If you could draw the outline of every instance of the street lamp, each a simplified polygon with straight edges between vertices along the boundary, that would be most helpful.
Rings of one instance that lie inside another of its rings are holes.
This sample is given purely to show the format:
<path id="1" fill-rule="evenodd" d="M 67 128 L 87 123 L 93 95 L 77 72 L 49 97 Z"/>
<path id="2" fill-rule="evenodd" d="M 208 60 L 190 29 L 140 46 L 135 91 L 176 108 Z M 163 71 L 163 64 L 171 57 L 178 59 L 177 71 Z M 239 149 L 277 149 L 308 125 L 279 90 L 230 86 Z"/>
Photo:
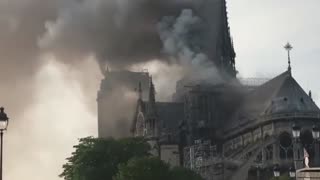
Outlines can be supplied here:
<path id="1" fill-rule="evenodd" d="M 315 125 L 314 127 L 313 125 L 312 133 L 313 137 L 315 140 L 319 140 L 320 136 L 320 130 L 319 126 Z"/>
<path id="2" fill-rule="evenodd" d="M 302 163 L 303 162 L 300 157 L 300 152 L 299 148 L 300 150 L 299 140 L 301 132 L 301 126 L 300 128 L 297 124 L 293 124 L 292 129 L 292 133 L 294 141 L 293 148 L 294 158 L 293 156 L 294 160 L 294 163 L 295 169 L 299 169 L 303 166 Z"/>
<path id="3" fill-rule="evenodd" d="M 316 166 L 320 166 L 320 159 L 319 155 L 320 151 L 319 149 L 320 149 L 319 145 L 320 135 L 320 129 L 318 125 L 315 125 L 314 127 L 313 125 L 312 134 L 315 141 L 315 164 Z"/>
<path id="4" fill-rule="evenodd" d="M 273 169 L 274 177 L 278 178 L 280 175 L 280 169 L 278 164 L 276 165 L 275 165 Z"/>
<path id="5" fill-rule="evenodd" d="M 0 109 L 0 130 L 1 146 L 1 150 L 0 154 L 1 152 L 0 163 L 0 180 L 2 180 L 2 169 L 3 153 L 3 132 L 7 129 L 8 125 L 8 123 L 9 117 L 8 119 L 6 112 L 5 114 L 4 109 L 2 106 Z"/>
<path id="6" fill-rule="evenodd" d="M 300 127 L 295 124 L 292 126 L 292 134 L 294 138 L 294 139 L 298 139 L 300 137 L 301 129 Z"/>
<path id="7" fill-rule="evenodd" d="M 295 178 L 296 176 L 296 169 L 294 167 L 290 167 L 289 172 L 290 179 L 291 178 Z"/>

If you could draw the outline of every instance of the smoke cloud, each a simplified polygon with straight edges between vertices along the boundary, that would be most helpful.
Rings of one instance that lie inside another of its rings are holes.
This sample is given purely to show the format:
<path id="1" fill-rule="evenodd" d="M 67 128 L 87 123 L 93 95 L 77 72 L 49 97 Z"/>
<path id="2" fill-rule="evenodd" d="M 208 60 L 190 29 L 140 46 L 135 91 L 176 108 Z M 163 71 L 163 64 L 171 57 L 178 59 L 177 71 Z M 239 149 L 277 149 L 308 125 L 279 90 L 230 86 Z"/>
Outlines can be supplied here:
<path id="1" fill-rule="evenodd" d="M 136 63 L 145 62 L 160 57 L 161 42 L 157 33 L 155 25 L 160 17 L 168 11 L 169 1 L 156 1 L 142 0 L 138 1 L 118 0 L 107 1 L 97 0 L 91 1 L 72 1 L 68 7 L 63 7 L 56 20 L 46 22 L 45 25 L 47 31 L 39 40 L 39 46 L 45 50 L 55 53 L 60 59 L 64 59 L 78 61 L 78 58 L 88 54 L 93 54 L 98 60 L 102 67 L 107 63 L 111 66 L 116 67 L 128 67 Z"/>
<path id="2" fill-rule="evenodd" d="M 69 63 L 74 61 L 78 61 L 84 56 L 91 55 L 95 56 L 101 66 L 102 71 L 104 71 L 106 64 L 114 68 L 127 68 L 138 63 L 145 63 L 155 59 L 169 63 L 173 63 L 168 56 L 172 54 L 167 52 L 170 40 L 164 41 L 164 37 L 163 33 L 159 32 L 159 21 L 162 21 L 160 31 L 172 22 L 182 12 L 181 16 L 177 20 L 175 27 L 174 33 L 189 35 L 188 36 L 194 44 L 187 44 L 193 46 L 198 46 L 190 49 L 185 49 L 184 55 L 191 56 L 193 52 L 186 52 L 189 50 L 203 51 L 204 55 L 198 52 L 199 58 L 209 58 L 204 56 L 213 39 L 208 34 L 215 34 L 215 27 L 210 27 L 211 22 L 209 22 L 210 16 L 216 16 L 216 14 L 209 11 L 214 10 L 204 7 L 207 6 L 214 7 L 219 9 L 221 3 L 220 0 L 213 0 L 209 2 L 204 0 L 195 1 L 189 0 L 138 0 L 134 1 L 124 0 L 111 0 L 107 1 L 99 0 L 94 0 L 88 1 L 84 0 L 82 1 L 68 1 L 69 3 L 60 9 L 56 19 L 44 22 L 46 31 L 39 39 L 38 44 L 43 51 L 52 52 L 61 60 L 65 60 Z M 192 33 L 202 31 L 202 37 Z M 202 15 L 196 17 L 192 14 L 197 12 Z M 188 26 L 187 32 L 180 28 Z M 197 28 L 191 27 L 197 24 Z M 162 51 L 164 45 L 165 51 Z M 180 60 L 185 57 L 179 57 Z M 188 22 L 189 25 L 183 24 Z"/>
<path id="3" fill-rule="evenodd" d="M 219 0 L 206 1 L 202 0 L 197 1 L 191 0 L 63 0 L 0 0 L 0 80 L 1 84 L 0 93 L 1 105 L 5 106 L 11 120 L 5 150 L 10 152 L 6 158 L 8 164 L 6 177 L 13 180 L 21 179 L 20 175 L 24 174 L 24 179 L 59 179 L 48 171 L 52 168 L 54 173 L 59 172 L 62 161 L 55 162 L 56 156 L 63 160 L 67 154 L 60 146 L 72 146 L 78 136 L 94 135 L 96 131 L 96 94 L 102 75 L 99 68 L 103 73 L 107 65 L 114 69 L 130 69 L 149 68 L 154 78 L 157 90 L 157 98 L 169 100 L 176 81 L 191 70 L 199 74 L 196 69 L 208 66 L 207 62 L 211 57 L 207 50 L 213 37 L 204 38 L 193 33 L 205 30 L 204 35 L 208 34 L 212 29 L 207 17 L 212 17 L 211 9 L 206 9 L 206 3 L 213 4 Z M 112 121 L 110 127 L 119 126 L 115 131 L 120 132 L 121 125 L 112 126 L 117 122 Z M 34 173 L 33 169 L 40 169 L 45 166 L 47 170 Z M 55 72 L 49 75 L 45 72 Z M 198 29 L 192 27 L 200 25 Z M 119 135 L 112 132 L 111 135 Z M 45 176 L 50 173 L 50 177 Z"/>
<path id="4" fill-rule="evenodd" d="M 199 17 L 194 15 L 193 11 L 190 9 L 183 9 L 179 17 L 168 16 L 163 18 L 158 24 L 158 29 L 160 37 L 163 42 L 163 52 L 169 56 L 171 60 L 178 61 L 178 64 L 182 66 L 185 70 L 185 74 L 186 78 L 193 82 L 198 82 L 217 83 L 222 82 L 222 79 L 216 68 L 213 61 L 210 61 L 208 57 L 203 50 L 205 40 L 204 33 L 207 28 L 208 28 L 205 24 Z"/>

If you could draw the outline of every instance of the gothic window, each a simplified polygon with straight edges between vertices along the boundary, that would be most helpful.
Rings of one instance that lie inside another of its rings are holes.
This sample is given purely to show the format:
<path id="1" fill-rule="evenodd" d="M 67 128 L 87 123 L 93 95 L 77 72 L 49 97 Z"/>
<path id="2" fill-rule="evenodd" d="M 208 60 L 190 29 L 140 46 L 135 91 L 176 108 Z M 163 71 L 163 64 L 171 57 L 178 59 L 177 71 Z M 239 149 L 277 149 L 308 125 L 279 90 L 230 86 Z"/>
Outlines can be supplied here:
<path id="1" fill-rule="evenodd" d="M 268 145 L 270 146 L 267 146 L 265 150 L 266 156 L 266 160 L 272 160 L 273 158 L 273 145 Z"/>
<path id="2" fill-rule="evenodd" d="M 155 127 L 155 119 L 152 119 L 152 128 L 154 131 Z"/>
<path id="3" fill-rule="evenodd" d="M 260 152 L 257 156 L 255 162 L 260 163 L 262 162 L 262 152 Z"/>
<path id="4" fill-rule="evenodd" d="M 280 158 L 283 159 L 292 159 L 293 157 L 293 147 L 291 135 L 286 132 L 282 133 L 279 137 L 280 141 Z"/>
<path id="5" fill-rule="evenodd" d="M 136 129 L 136 136 L 144 136 L 146 132 L 145 131 L 145 124 L 144 117 L 142 113 L 139 113 L 137 118 Z"/>

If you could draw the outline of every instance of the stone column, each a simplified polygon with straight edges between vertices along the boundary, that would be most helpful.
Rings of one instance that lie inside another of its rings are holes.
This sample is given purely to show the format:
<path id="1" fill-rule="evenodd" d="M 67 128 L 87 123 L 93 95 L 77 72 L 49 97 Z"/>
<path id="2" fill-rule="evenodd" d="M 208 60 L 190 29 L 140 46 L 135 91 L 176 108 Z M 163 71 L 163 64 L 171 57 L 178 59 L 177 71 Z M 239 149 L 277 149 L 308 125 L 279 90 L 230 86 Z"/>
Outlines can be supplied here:
<path id="1" fill-rule="evenodd" d="M 266 147 L 262 148 L 262 164 L 264 164 L 266 160 Z"/>
<path id="2" fill-rule="evenodd" d="M 301 143 L 296 139 L 294 139 L 293 148 L 294 161 L 295 167 L 297 170 L 302 168 L 304 167 L 303 162 L 303 149 Z"/>
<path id="3" fill-rule="evenodd" d="M 320 167 L 320 151 L 319 153 L 320 149 L 320 144 L 319 140 L 316 140 L 315 145 L 315 163 L 316 167 Z"/>
<path id="4" fill-rule="evenodd" d="M 279 145 L 279 141 L 276 141 L 273 145 L 273 164 L 279 164 L 280 156 L 280 154 L 279 147 L 280 149 Z"/>

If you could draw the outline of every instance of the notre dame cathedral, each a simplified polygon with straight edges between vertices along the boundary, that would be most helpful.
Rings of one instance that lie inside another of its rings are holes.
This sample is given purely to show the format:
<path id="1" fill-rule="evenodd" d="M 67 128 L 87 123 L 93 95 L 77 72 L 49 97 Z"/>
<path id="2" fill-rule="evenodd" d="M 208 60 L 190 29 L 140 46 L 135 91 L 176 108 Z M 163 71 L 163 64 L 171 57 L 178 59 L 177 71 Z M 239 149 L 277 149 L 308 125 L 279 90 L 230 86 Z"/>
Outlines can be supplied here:
<path id="1" fill-rule="evenodd" d="M 290 167 L 297 169 L 304 168 L 304 159 L 306 152 L 310 160 L 310 166 L 320 166 L 319 133 L 320 111 L 312 98 L 311 91 L 307 94 L 294 78 L 291 72 L 290 58 L 288 53 L 289 66 L 284 72 L 270 80 L 259 85 L 253 84 L 249 85 L 241 83 L 236 77 L 235 59 L 236 55 L 229 30 L 225 0 L 220 0 L 215 4 L 217 13 L 217 31 L 212 51 L 210 55 L 221 74 L 226 74 L 224 83 L 210 84 L 203 82 L 191 82 L 186 77 L 177 82 L 176 91 L 173 95 L 172 102 L 161 102 L 157 101 L 155 85 L 149 73 L 122 72 L 110 72 L 102 82 L 98 97 L 98 108 L 99 136 L 103 137 L 105 126 L 104 108 L 103 96 L 110 81 L 115 78 L 131 83 L 132 88 L 136 86 L 138 97 L 133 113 L 131 132 L 132 136 L 142 136 L 146 138 L 152 147 L 152 153 L 174 166 L 184 166 L 198 172 L 207 179 L 223 180 L 236 180 L 255 179 L 266 180 L 273 176 L 272 168 L 278 164 L 282 173 L 287 173 Z M 289 52 L 292 47 L 288 44 L 286 48 Z"/>

